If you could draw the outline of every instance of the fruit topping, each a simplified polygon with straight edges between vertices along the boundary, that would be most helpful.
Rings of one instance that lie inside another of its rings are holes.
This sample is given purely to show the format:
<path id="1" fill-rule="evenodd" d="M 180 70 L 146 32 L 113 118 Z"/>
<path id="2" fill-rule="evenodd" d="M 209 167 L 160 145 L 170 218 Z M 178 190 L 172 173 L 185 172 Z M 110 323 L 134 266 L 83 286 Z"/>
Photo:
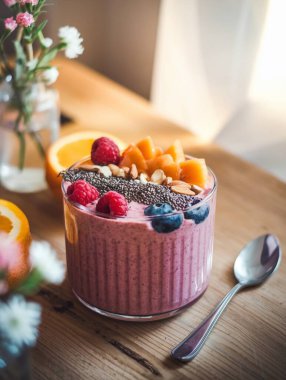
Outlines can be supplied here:
<path id="1" fill-rule="evenodd" d="M 179 164 L 177 163 L 172 163 L 168 165 L 165 165 L 163 168 L 163 169 L 166 176 L 172 177 L 172 179 L 177 180 L 181 179 L 180 178 L 180 175 L 181 169 Z"/>
<path id="2" fill-rule="evenodd" d="M 164 152 L 162 148 L 157 146 L 155 149 L 155 155 L 156 157 L 162 155 Z"/>
<path id="3" fill-rule="evenodd" d="M 144 209 L 144 215 L 149 216 L 159 215 L 172 213 L 174 210 L 170 204 L 166 203 L 156 203 L 158 204 L 154 204 L 150 205 Z"/>
<path id="4" fill-rule="evenodd" d="M 154 158 L 156 154 L 156 149 L 153 141 L 151 137 L 149 136 L 148 136 L 137 143 L 137 147 L 139 148 L 143 155 L 146 160 L 148 160 Z"/>
<path id="5" fill-rule="evenodd" d="M 171 155 L 169 154 L 164 154 L 160 156 L 159 156 L 147 161 L 149 175 L 152 175 L 153 173 L 156 169 L 160 169 L 164 170 L 164 167 L 174 163 L 174 161 Z"/>
<path id="6" fill-rule="evenodd" d="M 173 207 L 167 203 L 153 204 L 149 206 L 143 211 L 146 216 L 155 216 L 151 222 L 153 229 L 159 233 L 168 233 L 173 231 L 179 228 L 183 221 L 183 215 L 180 213 L 176 213 L 172 214 L 174 211 Z"/>
<path id="7" fill-rule="evenodd" d="M 96 140 L 95 140 L 92 146 L 91 151 L 91 159 L 93 163 L 99 165 L 118 164 L 120 160 L 120 153 L 119 149 L 117 145 L 114 141 L 109 138 L 105 137 L 102 137 Z"/>
<path id="8" fill-rule="evenodd" d="M 131 168 L 132 164 L 135 164 L 139 172 L 139 173 L 144 172 L 147 170 L 147 165 L 144 157 L 141 151 L 138 147 L 134 145 L 131 145 L 123 152 L 122 159 L 119 166 L 122 167 L 127 167 Z"/>
<path id="9" fill-rule="evenodd" d="M 110 191 L 106 193 L 99 199 L 99 200 L 96 206 L 96 211 L 102 213 L 108 214 L 112 216 L 125 216 L 127 215 L 128 207 L 128 203 L 125 197 L 121 194 L 115 191 Z"/>
<path id="10" fill-rule="evenodd" d="M 67 188 L 67 194 L 70 201 L 78 203 L 85 206 L 90 203 L 94 201 L 99 197 L 99 193 L 97 189 L 89 183 L 84 180 L 78 180 L 74 182 Z"/>
<path id="11" fill-rule="evenodd" d="M 131 169 L 133 163 L 136 166 L 139 178 L 141 173 L 143 173 L 151 177 L 151 182 L 166 186 L 165 181 L 168 176 L 174 180 L 180 180 L 197 187 L 193 192 L 197 194 L 208 186 L 208 170 L 204 159 L 192 158 L 186 158 L 184 152 L 182 144 L 179 140 L 175 140 L 173 144 L 164 152 L 160 147 L 156 147 L 151 137 L 149 136 L 139 141 L 136 145 L 131 144 L 124 150 L 119 166 L 122 168 L 127 167 Z M 160 181 L 152 179 L 153 173 L 157 177 L 158 170 L 164 171 L 160 175 Z M 133 175 L 130 179 L 136 179 Z M 191 195 L 189 190 L 188 195 Z"/>
<path id="12" fill-rule="evenodd" d="M 202 205 L 202 206 L 195 208 L 195 209 L 184 212 L 184 215 L 185 219 L 191 219 L 196 223 L 194 224 L 199 224 L 201 223 L 208 217 L 209 213 L 209 206 L 207 205 Z"/>
<path id="13" fill-rule="evenodd" d="M 182 180 L 188 183 L 198 185 L 198 186 L 203 188 L 207 187 L 208 177 L 208 172 L 206 164 L 204 159 L 192 158 L 190 159 L 185 161 L 180 164 L 182 170 L 181 173 L 181 180 Z"/>
<path id="14" fill-rule="evenodd" d="M 185 156 L 182 144 L 180 140 L 175 140 L 173 144 L 165 151 L 165 154 L 170 154 L 173 158 L 176 163 L 180 163 L 184 161 L 185 161 Z"/>

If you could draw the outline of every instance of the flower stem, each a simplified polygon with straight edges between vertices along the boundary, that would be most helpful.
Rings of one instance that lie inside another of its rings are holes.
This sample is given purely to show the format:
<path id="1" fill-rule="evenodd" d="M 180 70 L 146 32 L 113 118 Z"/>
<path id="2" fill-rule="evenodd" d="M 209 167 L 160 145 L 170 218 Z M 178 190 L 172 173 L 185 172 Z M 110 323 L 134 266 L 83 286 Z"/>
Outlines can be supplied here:
<path id="1" fill-rule="evenodd" d="M 24 133 L 20 131 L 16 131 L 17 135 L 18 136 L 20 145 L 19 156 L 18 166 L 21 171 L 23 170 L 25 161 L 25 157 L 26 145 Z"/>
<path id="2" fill-rule="evenodd" d="M 23 170 L 25 161 L 26 142 L 25 139 L 24 132 L 23 132 L 19 130 L 20 126 L 20 122 L 22 118 L 22 114 L 20 112 L 19 115 L 17 118 L 15 127 L 15 131 L 19 139 L 20 148 L 19 151 L 19 157 L 18 166 L 21 171 Z"/>
<path id="3" fill-rule="evenodd" d="M 19 41 L 21 41 L 23 34 L 24 28 L 23 27 L 19 27 L 17 34 L 16 40 Z"/>
<path id="4" fill-rule="evenodd" d="M 31 137 L 34 141 L 41 157 L 44 158 L 45 158 L 45 152 L 41 139 L 39 135 L 36 131 L 31 131 L 29 133 Z"/>
<path id="5" fill-rule="evenodd" d="M 28 43 L 26 46 L 27 49 L 28 59 L 30 61 L 32 60 L 34 56 L 33 52 L 33 48 L 31 43 Z"/>

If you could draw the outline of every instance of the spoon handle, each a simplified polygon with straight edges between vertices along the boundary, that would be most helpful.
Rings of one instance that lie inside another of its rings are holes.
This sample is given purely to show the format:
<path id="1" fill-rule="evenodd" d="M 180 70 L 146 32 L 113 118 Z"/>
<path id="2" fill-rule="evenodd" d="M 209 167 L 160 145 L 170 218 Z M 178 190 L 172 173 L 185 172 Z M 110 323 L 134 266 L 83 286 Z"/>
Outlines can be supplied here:
<path id="1" fill-rule="evenodd" d="M 180 361 L 185 362 L 192 360 L 199 352 L 203 346 L 212 330 L 222 313 L 225 309 L 230 301 L 233 297 L 243 286 L 239 283 L 232 288 L 222 300 L 202 323 L 189 335 L 171 351 L 171 356 L 175 359 Z"/>

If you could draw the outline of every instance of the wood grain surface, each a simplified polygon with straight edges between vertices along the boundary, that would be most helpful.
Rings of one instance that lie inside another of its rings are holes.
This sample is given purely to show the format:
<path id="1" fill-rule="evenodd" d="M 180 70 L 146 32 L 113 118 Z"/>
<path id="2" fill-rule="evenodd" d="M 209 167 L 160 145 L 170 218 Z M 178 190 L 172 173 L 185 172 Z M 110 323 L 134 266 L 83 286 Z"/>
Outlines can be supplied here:
<path id="1" fill-rule="evenodd" d="M 239 293 L 222 316 L 199 356 L 192 363 L 182 364 L 172 361 L 169 356 L 170 349 L 186 336 L 200 322 L 235 283 L 232 270 L 234 261 L 240 249 L 250 239 L 268 232 L 275 233 L 280 239 L 282 250 L 286 251 L 286 185 L 278 180 L 253 166 L 227 153 L 216 146 L 199 141 L 181 128 L 157 115 L 146 101 L 101 76 L 78 64 L 58 61 L 61 73 L 58 85 L 61 95 L 61 109 L 73 118 L 76 124 L 63 127 L 63 134 L 77 128 L 86 127 L 112 132 L 129 142 L 148 134 L 154 136 L 156 142 L 165 146 L 176 137 L 182 139 L 189 153 L 204 157 L 217 175 L 219 184 L 217 205 L 213 267 L 210 284 L 202 298 L 184 313 L 168 320 L 148 323 L 131 323 L 115 321 L 97 315 L 85 308 L 74 299 L 67 281 L 61 287 L 47 286 L 34 298 L 42 304 L 44 310 L 39 341 L 32 355 L 34 379 L 52 380 L 107 379 L 266 379 L 285 379 L 286 367 L 286 264 L 283 258 L 279 270 L 262 286 Z M 0 187 L 0 196 L 18 204 L 28 216 L 34 238 L 48 240 L 58 251 L 63 260 L 65 256 L 63 216 L 61 205 L 57 204 L 49 191 L 28 195 L 21 195 L 8 192 Z"/>

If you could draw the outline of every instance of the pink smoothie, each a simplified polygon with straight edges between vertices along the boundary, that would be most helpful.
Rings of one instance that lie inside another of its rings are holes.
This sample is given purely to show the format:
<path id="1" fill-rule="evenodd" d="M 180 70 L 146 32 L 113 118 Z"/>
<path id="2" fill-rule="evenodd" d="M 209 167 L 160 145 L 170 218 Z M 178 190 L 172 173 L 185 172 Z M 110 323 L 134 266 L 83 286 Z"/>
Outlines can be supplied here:
<path id="1" fill-rule="evenodd" d="M 209 206 L 209 216 L 202 222 L 197 224 L 191 219 L 185 219 L 179 229 L 168 233 L 158 233 L 153 229 L 149 218 L 144 216 L 144 205 L 133 202 L 129 203 L 128 216 L 114 219 L 97 216 L 94 211 L 94 205 L 88 208 L 74 205 L 65 198 L 64 202 L 66 230 L 66 249 L 69 281 L 75 294 L 88 306 L 106 312 L 128 316 L 151 316 L 158 315 L 164 318 L 168 313 L 184 307 L 192 303 L 206 290 L 209 280 L 212 263 L 215 206 L 215 190 L 207 198 L 204 203 Z M 199 202 L 194 208 L 201 206 Z"/>

